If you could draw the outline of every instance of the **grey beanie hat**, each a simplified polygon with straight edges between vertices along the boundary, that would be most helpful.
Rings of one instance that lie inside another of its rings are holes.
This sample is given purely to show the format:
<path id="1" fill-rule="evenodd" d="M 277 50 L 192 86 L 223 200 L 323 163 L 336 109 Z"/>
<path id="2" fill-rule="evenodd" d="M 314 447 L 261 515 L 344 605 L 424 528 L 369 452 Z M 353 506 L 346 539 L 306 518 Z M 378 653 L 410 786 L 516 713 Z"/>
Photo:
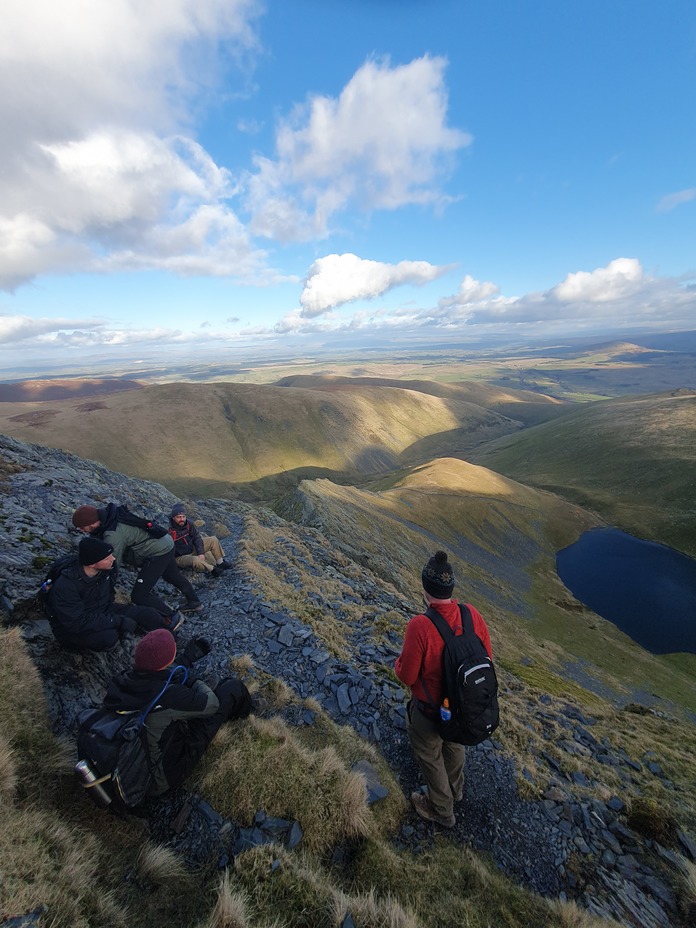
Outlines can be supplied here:
<path id="1" fill-rule="evenodd" d="M 172 508 L 170 515 L 170 519 L 179 514 L 186 515 L 186 508 L 183 502 L 177 502 Z"/>

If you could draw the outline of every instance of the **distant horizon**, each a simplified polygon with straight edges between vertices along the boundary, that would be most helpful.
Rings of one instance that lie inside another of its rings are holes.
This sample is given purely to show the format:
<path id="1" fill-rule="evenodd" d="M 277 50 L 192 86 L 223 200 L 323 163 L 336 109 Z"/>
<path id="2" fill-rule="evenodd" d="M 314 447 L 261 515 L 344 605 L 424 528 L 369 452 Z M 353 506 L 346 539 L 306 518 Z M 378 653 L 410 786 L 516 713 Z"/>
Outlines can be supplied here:
<path id="1" fill-rule="evenodd" d="M 185 379 L 184 371 L 190 368 L 198 371 L 218 367 L 239 367 L 237 373 L 260 368 L 295 364 L 299 366 L 315 363 L 373 363 L 404 360 L 421 361 L 429 356 L 458 355 L 457 361 L 483 358 L 504 353 L 523 356 L 548 350 L 551 355 L 562 350 L 571 351 L 619 342 L 634 342 L 642 347 L 673 351 L 696 352 L 696 329 L 685 330 L 604 332 L 580 336 L 515 339 L 504 336 L 489 339 L 485 344 L 458 344 L 453 341 L 419 345 L 377 344 L 352 348 L 344 345 L 316 346 L 292 353 L 286 344 L 275 348 L 225 348 L 223 357 L 219 350 L 213 358 L 213 349 L 189 353 L 182 347 L 177 350 L 162 347 L 158 352 L 146 355 L 126 354 L 118 358 L 102 356 L 62 362 L 38 360 L 25 366 L 4 367 L 0 382 L 6 384 L 35 379 L 76 379 L 83 378 L 136 380 L 159 370 L 178 374 L 180 379 Z"/>

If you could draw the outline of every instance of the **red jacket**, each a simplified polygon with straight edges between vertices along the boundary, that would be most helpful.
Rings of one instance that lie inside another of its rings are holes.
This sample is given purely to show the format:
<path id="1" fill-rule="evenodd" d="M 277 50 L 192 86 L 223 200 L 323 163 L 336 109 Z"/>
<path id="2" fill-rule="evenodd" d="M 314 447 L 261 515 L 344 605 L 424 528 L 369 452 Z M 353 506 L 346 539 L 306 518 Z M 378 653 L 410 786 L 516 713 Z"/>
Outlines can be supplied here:
<path id="1" fill-rule="evenodd" d="M 410 619 L 406 629 L 402 651 L 395 664 L 395 672 L 400 681 L 410 687 L 413 696 L 423 702 L 439 706 L 442 699 L 442 658 L 444 647 L 444 641 L 430 619 L 422 613 Z M 441 603 L 433 606 L 444 618 L 456 634 L 461 634 L 462 630 L 461 615 L 457 600 L 450 603 Z M 492 655 L 489 631 L 483 618 L 476 608 L 467 604 L 472 614 L 474 630 L 483 643 L 492 660 Z"/>

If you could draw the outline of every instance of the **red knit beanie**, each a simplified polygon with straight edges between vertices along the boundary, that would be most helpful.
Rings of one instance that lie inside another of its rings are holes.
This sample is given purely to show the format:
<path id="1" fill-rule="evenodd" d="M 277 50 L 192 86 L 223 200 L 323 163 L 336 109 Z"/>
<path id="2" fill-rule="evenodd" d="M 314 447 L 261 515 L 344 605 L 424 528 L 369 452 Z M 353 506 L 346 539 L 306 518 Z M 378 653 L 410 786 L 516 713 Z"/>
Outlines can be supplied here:
<path id="1" fill-rule="evenodd" d="M 148 632 L 136 645 L 134 655 L 134 666 L 136 671 L 148 671 L 152 672 L 161 670 L 168 666 L 175 659 L 177 647 L 175 638 L 169 630 L 162 628 Z"/>
<path id="2" fill-rule="evenodd" d="M 82 505 L 73 513 L 72 520 L 73 526 L 77 528 L 83 528 L 87 526 L 92 525 L 99 521 L 99 513 L 95 506 L 87 505 Z"/>

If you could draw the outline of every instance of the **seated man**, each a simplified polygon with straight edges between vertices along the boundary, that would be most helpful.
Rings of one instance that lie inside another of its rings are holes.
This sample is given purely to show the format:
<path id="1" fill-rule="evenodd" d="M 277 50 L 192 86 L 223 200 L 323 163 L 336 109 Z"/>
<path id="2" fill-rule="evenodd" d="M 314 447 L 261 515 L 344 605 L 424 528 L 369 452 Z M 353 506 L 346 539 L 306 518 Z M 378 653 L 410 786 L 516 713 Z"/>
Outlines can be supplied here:
<path id="1" fill-rule="evenodd" d="M 156 706 L 147 717 L 146 732 L 146 745 L 153 772 L 153 783 L 149 795 L 159 795 L 180 784 L 192 771 L 221 725 L 228 720 L 247 718 L 252 708 L 250 693 L 240 679 L 232 677 L 221 681 L 213 692 L 201 679 L 192 679 L 182 683 L 172 682 L 163 693 Z M 109 684 L 103 706 L 111 711 L 139 711 L 155 698 L 167 680 L 171 666 L 175 662 L 177 646 L 175 638 L 170 632 L 162 629 L 150 632 L 139 641 L 135 649 L 133 670 L 119 675 Z M 190 666 L 194 661 L 208 653 L 210 645 L 203 639 L 194 639 L 185 648 L 181 664 Z"/>
<path id="2" fill-rule="evenodd" d="M 176 562 L 179 567 L 191 567 L 199 571 L 206 571 L 208 577 L 219 577 L 223 570 L 231 569 L 232 565 L 224 561 L 224 552 L 219 540 L 214 536 L 201 536 L 196 526 L 188 520 L 184 503 L 178 502 L 171 510 L 169 532 L 174 541 L 174 545 Z"/>
<path id="3" fill-rule="evenodd" d="M 90 536 L 79 543 L 77 556 L 67 562 L 51 585 L 47 595 L 46 607 L 53 633 L 60 643 L 71 650 L 84 650 L 103 651 L 114 647 L 124 633 L 139 629 L 146 631 L 166 627 L 176 630 L 183 620 L 178 614 L 168 620 L 153 608 L 135 604 L 117 604 L 114 600 L 114 588 L 118 572 L 111 544 Z"/>
<path id="4" fill-rule="evenodd" d="M 180 607 L 180 612 L 200 612 L 203 608 L 192 585 L 180 572 L 175 562 L 173 539 L 161 528 L 162 537 L 154 537 L 146 529 L 138 527 L 127 520 L 131 515 L 126 508 L 110 502 L 104 509 L 98 509 L 90 505 L 81 505 L 72 515 L 72 524 L 81 531 L 95 538 L 104 540 L 113 546 L 114 555 L 119 566 L 125 563 L 138 569 L 138 574 L 131 592 L 131 602 L 153 608 L 166 618 L 171 618 L 175 610 L 153 593 L 153 588 L 161 577 L 185 595 L 186 603 Z"/>

